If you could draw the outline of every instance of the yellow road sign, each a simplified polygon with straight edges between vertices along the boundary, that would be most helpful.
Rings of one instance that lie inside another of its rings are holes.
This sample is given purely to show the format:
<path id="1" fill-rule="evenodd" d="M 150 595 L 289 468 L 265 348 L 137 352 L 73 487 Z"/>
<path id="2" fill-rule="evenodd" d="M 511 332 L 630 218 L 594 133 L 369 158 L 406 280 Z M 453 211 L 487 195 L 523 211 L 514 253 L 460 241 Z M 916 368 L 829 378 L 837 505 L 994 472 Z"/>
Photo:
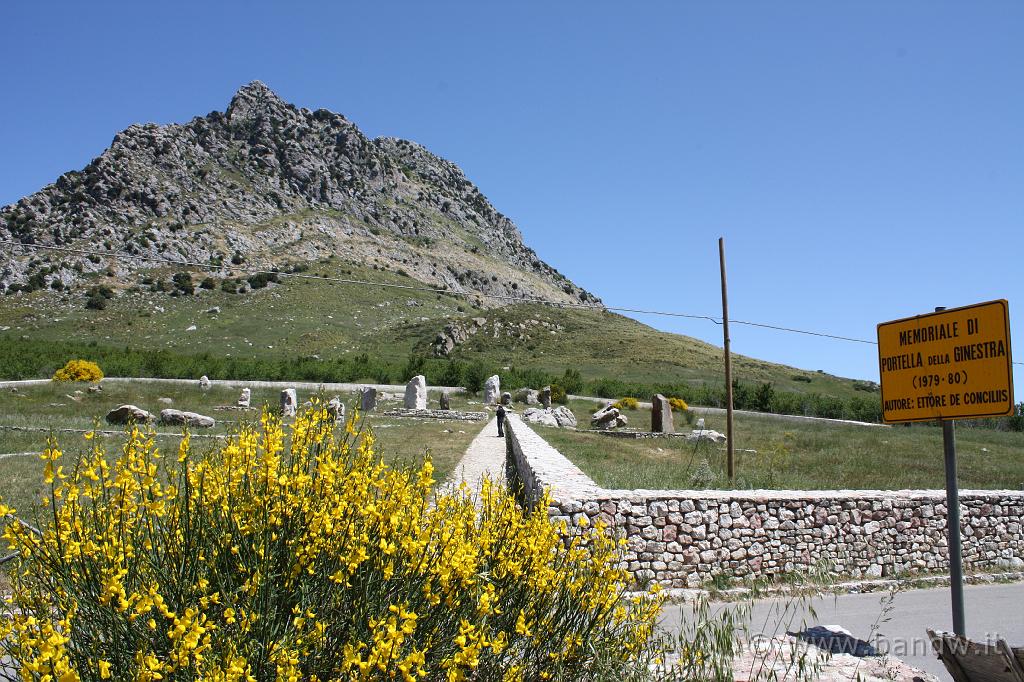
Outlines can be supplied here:
<path id="1" fill-rule="evenodd" d="M 883 419 L 887 423 L 1010 416 L 1014 411 L 1008 305 L 1006 299 L 989 302 L 882 323 L 877 326 Z"/>

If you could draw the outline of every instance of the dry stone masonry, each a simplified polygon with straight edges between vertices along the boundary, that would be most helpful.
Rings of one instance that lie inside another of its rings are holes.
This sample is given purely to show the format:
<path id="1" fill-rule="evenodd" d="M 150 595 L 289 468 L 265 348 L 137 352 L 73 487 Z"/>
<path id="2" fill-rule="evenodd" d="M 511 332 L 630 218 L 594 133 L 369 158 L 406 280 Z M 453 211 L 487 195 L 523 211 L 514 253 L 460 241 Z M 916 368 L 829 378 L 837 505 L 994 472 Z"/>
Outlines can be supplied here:
<path id="1" fill-rule="evenodd" d="M 653 580 L 667 587 L 695 587 L 719 573 L 735 576 L 770 576 L 825 565 L 832 573 L 860 578 L 948 570 L 945 491 L 933 490 L 875 491 L 869 490 L 810 491 L 610 490 L 601 488 L 515 416 L 510 414 L 506 428 L 509 459 L 515 468 L 527 503 L 536 504 L 546 488 L 552 493 L 548 514 L 554 521 L 564 522 L 570 535 L 600 520 L 628 542 L 624 563 L 640 585 Z M 1024 491 L 985 491 L 961 491 L 965 568 L 970 570 L 1024 567 Z"/>

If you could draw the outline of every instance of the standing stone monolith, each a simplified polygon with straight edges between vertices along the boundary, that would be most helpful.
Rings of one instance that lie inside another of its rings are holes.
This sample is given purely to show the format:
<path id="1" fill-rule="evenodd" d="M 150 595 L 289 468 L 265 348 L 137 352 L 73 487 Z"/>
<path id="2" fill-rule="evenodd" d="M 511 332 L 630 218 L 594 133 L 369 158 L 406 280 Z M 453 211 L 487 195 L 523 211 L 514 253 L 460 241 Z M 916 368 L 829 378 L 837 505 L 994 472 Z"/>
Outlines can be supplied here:
<path id="1" fill-rule="evenodd" d="M 501 395 L 501 405 L 507 406 L 511 405 L 512 401 L 512 394 L 509 392 L 503 392 Z"/>
<path id="2" fill-rule="evenodd" d="M 493 405 L 497 404 L 500 396 L 500 380 L 498 375 L 494 375 L 485 380 L 484 391 L 484 396 L 483 403 L 486 405 Z"/>
<path id="3" fill-rule="evenodd" d="M 297 410 L 297 399 L 296 390 L 292 388 L 281 390 L 280 403 L 281 417 L 295 417 Z"/>
<path id="4" fill-rule="evenodd" d="M 652 399 L 651 426 L 651 431 L 659 433 L 674 433 L 674 424 L 671 404 L 667 398 L 661 394 L 656 394 Z"/>
<path id="5" fill-rule="evenodd" d="M 427 390 L 425 377 L 422 375 L 417 375 L 410 380 L 406 386 L 404 400 L 404 407 L 407 409 L 422 410 L 426 409 L 427 403 Z"/>
<path id="6" fill-rule="evenodd" d="M 439 408 L 442 410 L 450 410 L 450 398 L 448 392 L 442 392 L 439 399 Z"/>
<path id="7" fill-rule="evenodd" d="M 251 399 L 251 390 L 248 388 L 243 388 L 237 401 L 236 406 L 246 408 L 250 407 Z"/>
<path id="8" fill-rule="evenodd" d="M 540 393 L 540 402 L 544 409 L 547 409 L 551 407 L 551 386 L 544 386 Z"/>
<path id="9" fill-rule="evenodd" d="M 360 388 L 360 410 L 365 412 L 372 411 L 376 408 L 377 398 L 377 392 L 376 388 L 369 386 Z"/>
<path id="10" fill-rule="evenodd" d="M 326 410 L 329 416 L 331 416 L 336 424 L 343 421 L 345 417 L 345 406 L 340 397 L 338 396 L 334 396 L 327 402 Z"/>
<path id="11" fill-rule="evenodd" d="M 206 390 L 210 388 L 211 384 L 210 379 L 206 375 L 202 375 L 199 381 L 199 385 L 202 390 Z"/>

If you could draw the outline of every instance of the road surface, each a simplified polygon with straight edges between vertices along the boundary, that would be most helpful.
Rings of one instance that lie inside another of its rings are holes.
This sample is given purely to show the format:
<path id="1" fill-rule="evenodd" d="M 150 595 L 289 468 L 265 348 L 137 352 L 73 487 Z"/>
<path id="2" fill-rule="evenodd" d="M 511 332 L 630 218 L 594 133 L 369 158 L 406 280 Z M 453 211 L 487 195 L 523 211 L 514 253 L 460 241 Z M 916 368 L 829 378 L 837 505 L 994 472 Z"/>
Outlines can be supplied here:
<path id="1" fill-rule="evenodd" d="M 927 639 L 926 628 L 952 631 L 952 624 L 949 587 L 910 590 L 896 594 L 887 622 L 877 623 L 880 650 L 887 648 L 890 653 L 913 666 L 936 675 L 942 680 L 951 680 L 940 661 L 936 658 Z M 1024 646 L 1024 583 L 965 586 L 965 618 L 968 637 L 979 642 L 1001 638 L 1014 646 Z M 786 630 L 800 630 L 800 618 L 807 618 L 806 625 L 840 625 L 859 638 L 867 640 L 882 611 L 880 600 L 887 594 L 877 592 L 818 598 L 811 601 L 817 616 L 811 617 L 803 613 L 788 625 L 776 629 L 770 617 L 767 627 L 763 627 L 767 617 L 778 613 L 785 599 L 762 600 L 755 605 L 751 629 L 754 635 L 762 631 L 769 635 Z M 664 609 L 662 626 L 671 630 L 677 627 L 685 606 L 674 605 Z"/>

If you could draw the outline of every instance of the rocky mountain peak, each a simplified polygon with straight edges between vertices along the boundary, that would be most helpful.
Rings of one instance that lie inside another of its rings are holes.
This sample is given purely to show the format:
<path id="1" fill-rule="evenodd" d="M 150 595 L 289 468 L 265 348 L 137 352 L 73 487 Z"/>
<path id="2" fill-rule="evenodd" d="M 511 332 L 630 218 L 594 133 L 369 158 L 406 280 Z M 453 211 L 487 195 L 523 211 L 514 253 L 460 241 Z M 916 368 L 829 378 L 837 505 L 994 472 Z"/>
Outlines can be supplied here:
<path id="1" fill-rule="evenodd" d="M 369 139 L 343 116 L 323 109 L 312 111 L 285 102 L 261 81 L 253 81 L 237 90 L 225 112 L 215 112 L 180 125 L 134 125 L 116 135 L 111 146 L 80 171 L 71 171 L 38 192 L 0 210 L 0 238 L 31 244 L 73 247 L 92 256 L 7 251 L 0 253 L 0 291 L 19 294 L 40 289 L 68 290 L 101 272 L 126 288 L 151 277 L 139 272 L 161 267 L 150 260 L 128 260 L 125 254 L 211 264 L 204 276 L 231 277 L 229 262 L 267 269 L 331 257 L 399 272 L 436 287 L 516 298 L 540 297 L 560 301 L 596 301 L 542 260 L 525 244 L 517 227 L 496 209 L 456 165 L 437 156 L 418 144 L 395 138 Z"/>
<path id="2" fill-rule="evenodd" d="M 234 123 L 256 119 L 288 109 L 288 105 L 272 91 L 269 87 L 259 80 L 255 80 L 239 88 L 231 100 L 226 111 L 228 121 Z"/>

